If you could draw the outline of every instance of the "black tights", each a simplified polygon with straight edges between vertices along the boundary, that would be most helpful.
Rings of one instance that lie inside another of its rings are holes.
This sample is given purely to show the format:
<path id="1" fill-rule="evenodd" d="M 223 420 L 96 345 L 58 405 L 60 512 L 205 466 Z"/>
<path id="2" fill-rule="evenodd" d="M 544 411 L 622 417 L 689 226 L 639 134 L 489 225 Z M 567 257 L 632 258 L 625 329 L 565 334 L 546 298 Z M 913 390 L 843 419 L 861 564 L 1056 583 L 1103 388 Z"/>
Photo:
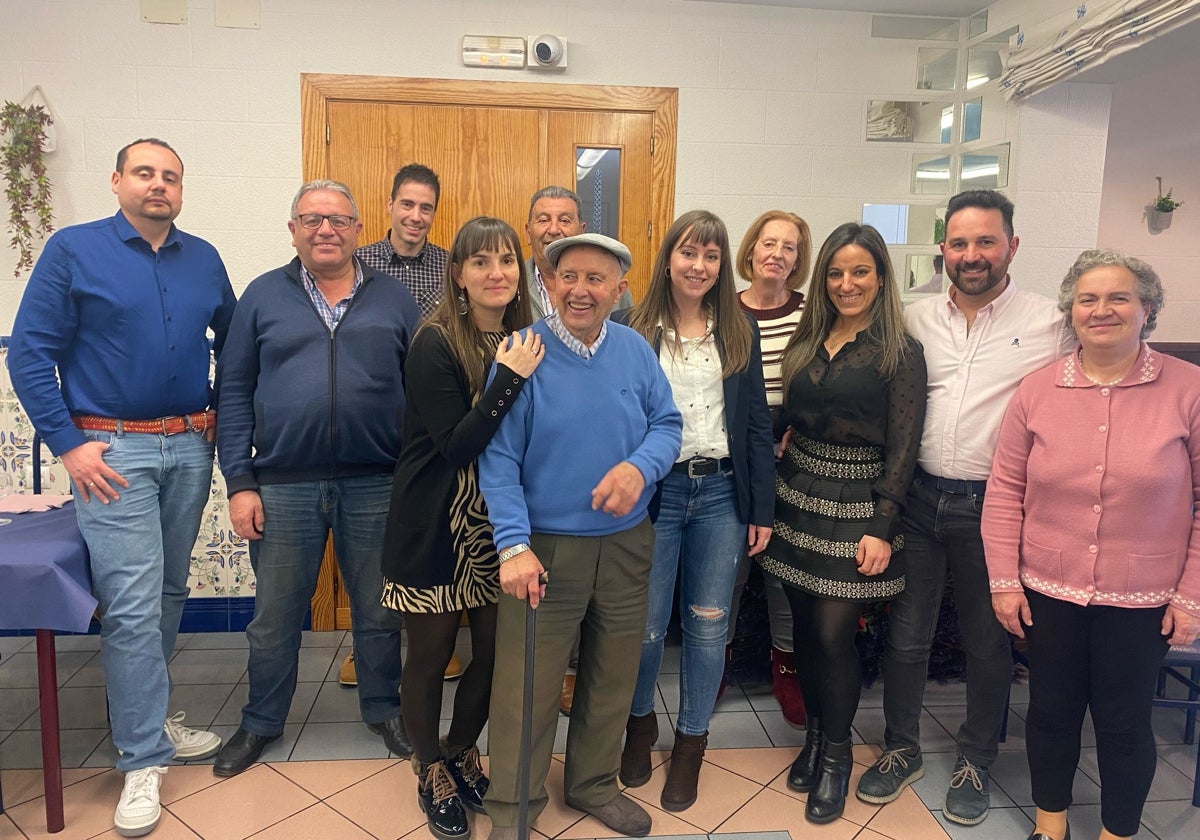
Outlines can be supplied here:
<path id="1" fill-rule="evenodd" d="M 825 600 L 784 583 L 784 588 L 792 610 L 795 660 L 799 680 L 808 715 L 821 718 L 825 736 L 831 741 L 840 743 L 849 739 L 851 726 L 859 703 L 862 681 L 861 666 L 855 643 L 859 619 L 864 608 L 862 603 Z"/>
<path id="2" fill-rule="evenodd" d="M 403 670 L 400 693 L 405 727 L 417 758 L 426 765 L 442 757 L 439 741 L 439 723 L 445 670 L 453 654 L 460 621 L 458 612 L 450 613 L 405 613 L 405 623 L 408 634 L 408 650 Z M 492 604 L 467 610 L 472 646 L 471 660 L 463 674 L 455 695 L 453 715 L 446 743 L 453 749 L 460 750 L 475 744 L 488 718 L 495 645 L 497 606 Z"/>

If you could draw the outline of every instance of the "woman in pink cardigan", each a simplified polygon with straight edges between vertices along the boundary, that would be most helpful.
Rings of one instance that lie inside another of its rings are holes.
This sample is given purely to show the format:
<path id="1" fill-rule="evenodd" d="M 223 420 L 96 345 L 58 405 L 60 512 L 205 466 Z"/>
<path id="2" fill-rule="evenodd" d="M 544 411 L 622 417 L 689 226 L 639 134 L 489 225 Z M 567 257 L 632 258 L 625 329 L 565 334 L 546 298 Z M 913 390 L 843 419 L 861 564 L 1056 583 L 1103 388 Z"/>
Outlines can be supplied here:
<path id="1" fill-rule="evenodd" d="M 1064 278 L 1058 300 L 1080 342 L 1078 351 L 1025 378 L 1011 401 L 1003 422 L 981 520 L 995 614 L 1008 631 L 1029 642 L 1030 694 L 1026 739 L 1037 825 L 1030 840 L 1064 840 L 1085 711 L 1090 707 L 1096 733 L 1104 840 L 1135 834 L 1155 770 L 1156 754 L 1151 725 L 1151 701 L 1160 664 L 1169 644 L 1191 644 L 1200 630 L 1200 525 L 1192 512 L 1200 494 L 1200 368 L 1155 352 L 1145 342 L 1164 300 L 1161 283 L 1150 265 L 1115 251 L 1084 251 Z"/>

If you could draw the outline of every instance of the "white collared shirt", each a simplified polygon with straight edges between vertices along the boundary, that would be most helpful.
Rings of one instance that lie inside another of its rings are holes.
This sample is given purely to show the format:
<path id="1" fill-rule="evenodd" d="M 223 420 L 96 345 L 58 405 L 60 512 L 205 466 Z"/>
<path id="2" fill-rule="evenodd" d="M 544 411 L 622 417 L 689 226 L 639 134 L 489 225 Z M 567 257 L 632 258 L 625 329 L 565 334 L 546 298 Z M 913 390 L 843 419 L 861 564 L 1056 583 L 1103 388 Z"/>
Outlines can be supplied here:
<path id="1" fill-rule="evenodd" d="M 932 475 L 961 480 L 984 480 L 988 478 L 1005 409 L 1022 378 L 1064 356 L 1076 344 L 1065 328 L 1065 317 L 1052 299 L 1016 288 L 1010 276 L 1004 292 L 978 312 L 968 333 L 966 316 L 949 295 L 926 298 L 908 306 L 905 312 L 909 332 L 923 344 L 928 374 L 928 400 L 919 457 L 919 466 Z"/>
<path id="2" fill-rule="evenodd" d="M 674 401 L 683 418 L 681 449 L 679 462 L 697 457 L 722 459 L 729 456 L 728 435 L 726 427 L 722 365 L 710 324 L 708 330 L 702 338 L 681 340 L 677 349 L 674 344 L 674 332 L 665 327 L 659 353 L 660 362 L 671 388 Z"/>

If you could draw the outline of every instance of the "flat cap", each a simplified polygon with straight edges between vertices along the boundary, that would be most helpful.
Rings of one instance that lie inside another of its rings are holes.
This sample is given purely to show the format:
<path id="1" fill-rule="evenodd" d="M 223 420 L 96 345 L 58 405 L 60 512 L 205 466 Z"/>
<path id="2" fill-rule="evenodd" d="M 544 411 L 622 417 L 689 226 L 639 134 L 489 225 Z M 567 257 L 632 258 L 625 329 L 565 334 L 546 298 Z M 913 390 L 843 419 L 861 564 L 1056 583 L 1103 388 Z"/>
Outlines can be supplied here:
<path id="1" fill-rule="evenodd" d="M 625 276 L 631 268 L 632 260 L 630 251 L 624 244 L 613 238 L 597 233 L 584 233 L 556 240 L 547 245 L 545 251 L 546 256 L 551 265 L 557 270 L 560 257 L 569 248 L 580 245 L 588 245 L 600 248 L 612 254 L 617 260 L 620 266 L 621 277 Z"/>

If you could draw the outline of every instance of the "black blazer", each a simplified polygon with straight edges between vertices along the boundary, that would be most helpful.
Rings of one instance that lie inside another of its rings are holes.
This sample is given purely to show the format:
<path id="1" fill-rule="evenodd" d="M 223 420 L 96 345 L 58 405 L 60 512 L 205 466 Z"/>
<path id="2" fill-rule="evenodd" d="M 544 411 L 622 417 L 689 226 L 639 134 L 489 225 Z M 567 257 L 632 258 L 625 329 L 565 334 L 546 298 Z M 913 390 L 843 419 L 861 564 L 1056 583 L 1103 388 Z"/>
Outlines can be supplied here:
<path id="1" fill-rule="evenodd" d="M 775 503 L 775 463 L 772 425 L 766 401 L 758 323 L 745 313 L 741 313 L 749 321 L 752 331 L 751 355 L 746 369 L 723 380 L 726 426 L 730 456 L 733 463 L 739 515 L 747 523 L 773 528 Z M 613 321 L 627 325 L 630 310 L 620 310 L 611 315 Z M 650 506 L 652 518 L 656 518 L 661 494 L 661 483 Z M 652 344 L 657 355 L 661 351 L 662 331 L 660 326 L 656 331 Z M 726 354 L 718 332 L 715 341 L 722 362 Z"/>

